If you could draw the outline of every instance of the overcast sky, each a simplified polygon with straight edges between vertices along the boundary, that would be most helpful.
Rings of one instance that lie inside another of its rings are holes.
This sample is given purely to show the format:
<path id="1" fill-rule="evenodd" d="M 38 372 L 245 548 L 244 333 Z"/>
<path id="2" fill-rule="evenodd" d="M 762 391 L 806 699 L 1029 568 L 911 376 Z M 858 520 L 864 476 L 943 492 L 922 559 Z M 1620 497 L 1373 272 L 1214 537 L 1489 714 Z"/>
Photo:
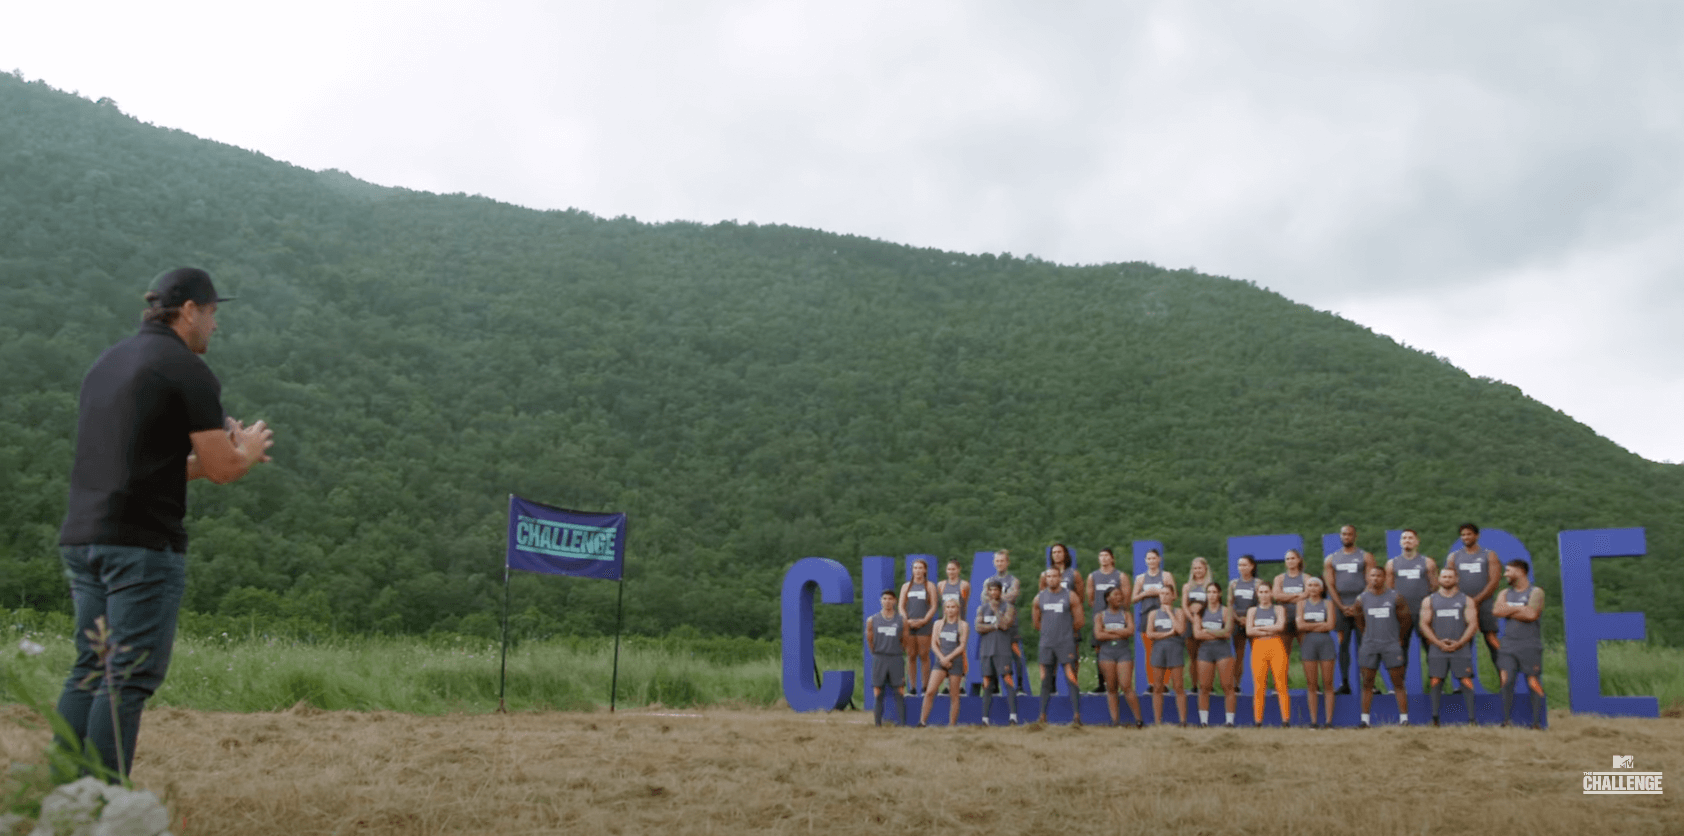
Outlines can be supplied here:
<path id="1" fill-rule="evenodd" d="M 1249 280 L 1443 356 L 1473 374 L 1505 380 L 1648 459 L 1684 462 L 1684 20 L 1684 3 L 1408 2 L 1347 3 L 619 2 L 158 2 L 32 3 L 0 12 L 0 67 L 92 98 L 111 97 L 130 115 L 314 169 L 337 168 L 375 183 L 643 219 L 783 223 L 965 252 L 1010 252 L 1065 263 L 1146 261 Z"/>

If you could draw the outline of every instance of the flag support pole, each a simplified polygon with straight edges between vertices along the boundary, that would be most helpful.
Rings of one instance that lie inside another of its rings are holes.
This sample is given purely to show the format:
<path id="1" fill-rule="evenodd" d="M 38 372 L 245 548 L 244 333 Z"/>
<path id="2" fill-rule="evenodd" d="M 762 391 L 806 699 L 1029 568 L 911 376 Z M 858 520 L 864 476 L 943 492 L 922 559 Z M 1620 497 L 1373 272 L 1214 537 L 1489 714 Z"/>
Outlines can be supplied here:
<path id="1" fill-rule="evenodd" d="M 617 581 L 619 588 L 617 598 L 615 640 L 611 686 L 610 713 L 614 713 L 617 695 L 617 675 L 620 650 L 620 640 L 623 612 L 623 606 L 624 578 L 622 577 Z"/>
<path id="2" fill-rule="evenodd" d="M 510 571 L 506 562 L 504 574 L 504 590 L 501 637 L 501 653 L 498 713 L 507 713 L 505 700 L 506 692 L 506 662 L 508 646 L 508 631 Z"/>

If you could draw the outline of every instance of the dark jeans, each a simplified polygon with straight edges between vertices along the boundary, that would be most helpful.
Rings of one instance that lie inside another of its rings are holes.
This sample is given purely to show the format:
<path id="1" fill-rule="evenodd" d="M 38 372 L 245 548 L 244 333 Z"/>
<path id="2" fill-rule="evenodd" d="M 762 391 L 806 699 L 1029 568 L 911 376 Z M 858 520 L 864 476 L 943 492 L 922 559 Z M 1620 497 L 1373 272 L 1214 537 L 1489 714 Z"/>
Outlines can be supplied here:
<path id="1" fill-rule="evenodd" d="M 162 683 L 169 664 L 186 578 L 186 554 L 131 546 L 81 545 L 61 547 L 61 559 L 70 577 L 75 610 L 77 656 L 58 703 L 58 710 L 78 737 L 89 742 L 108 768 L 125 776 L 132 765 L 143 705 Z M 110 632 L 108 644 L 116 649 L 110 658 L 111 682 L 105 681 L 105 669 L 86 632 L 96 630 L 95 620 L 104 615 Z M 111 714 L 112 689 L 116 694 L 116 728 Z M 122 758 L 118 756 L 119 735 Z"/>

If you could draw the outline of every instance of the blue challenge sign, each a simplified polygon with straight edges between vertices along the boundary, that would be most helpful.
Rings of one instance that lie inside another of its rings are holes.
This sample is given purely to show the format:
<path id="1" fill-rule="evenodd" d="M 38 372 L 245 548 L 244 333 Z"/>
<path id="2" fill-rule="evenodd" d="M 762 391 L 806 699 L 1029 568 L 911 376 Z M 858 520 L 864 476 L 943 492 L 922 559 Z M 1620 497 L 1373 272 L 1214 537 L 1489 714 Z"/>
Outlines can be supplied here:
<path id="1" fill-rule="evenodd" d="M 540 573 L 619 580 L 622 575 L 626 521 L 625 513 L 589 513 L 556 508 L 510 495 L 506 563 L 507 568 Z"/>
<path id="2" fill-rule="evenodd" d="M 1645 639 L 1645 624 L 1642 612 L 1602 613 L 1595 609 L 1591 560 L 1614 557 L 1643 557 L 1646 553 L 1646 537 L 1642 528 L 1563 531 L 1559 533 L 1560 586 L 1551 592 L 1545 607 L 1560 606 L 1564 624 L 1570 707 L 1576 712 L 1621 716 L 1658 717 L 1658 700 L 1653 697 L 1612 697 L 1601 694 L 1597 642 Z M 811 557 L 799 561 L 787 572 L 782 591 L 783 688 L 786 700 L 795 711 L 835 710 L 847 704 L 853 692 L 855 671 L 824 671 L 815 682 L 814 591 L 825 604 L 851 604 L 856 601 L 854 580 L 845 566 L 827 558 Z M 1253 554 L 1260 563 L 1279 561 L 1287 548 L 1303 549 L 1303 537 L 1293 533 L 1228 538 L 1230 577 L 1237 577 L 1236 562 L 1240 554 Z M 896 589 L 893 557 L 867 557 L 863 559 L 864 592 L 861 617 L 878 611 L 881 591 Z M 1411 720 L 1430 716 L 1426 695 L 1419 690 L 1421 658 L 1416 637 L 1408 657 Z M 1530 553 L 1518 539 L 1498 529 L 1483 530 L 1480 544 L 1495 549 L 1503 561 L 1519 558 L 1532 562 Z M 970 580 L 973 593 L 964 618 L 973 622 L 984 581 L 994 575 L 991 550 L 975 554 Z M 1477 681 L 1472 712 L 1482 724 L 1500 720 L 1500 699 Z M 1357 694 L 1338 696 L 1332 721 L 1337 725 L 1355 725 L 1359 716 Z M 1103 696 L 1083 695 L 1083 718 L 1097 722 L 1110 719 Z M 978 723 L 981 718 L 981 698 L 965 697 L 961 700 L 960 723 Z M 1396 703 L 1390 699 L 1376 699 L 1371 708 L 1376 722 L 1396 722 Z M 1144 555 L 1148 548 L 1163 548 L 1156 540 L 1134 542 L 1135 573 L 1145 572 Z M 1069 705 L 1062 698 L 1049 705 L 1052 721 L 1069 721 Z M 1444 722 L 1467 722 L 1468 715 L 1457 716 L 1453 698 L 1446 697 Z M 1293 717 L 1307 717 L 1302 690 L 1292 692 Z M 939 722 L 947 716 L 946 695 L 938 696 L 931 720 Z M 1521 723 L 1530 721 L 1528 700 L 1516 702 L 1514 717 Z M 1274 699 L 1266 702 L 1265 725 L 1281 722 Z M 1387 552 L 1396 556 L 1399 531 L 1389 531 Z M 1243 672 L 1239 693 L 1251 695 L 1250 669 Z M 1323 536 L 1324 552 L 1338 548 L 1338 534 Z M 996 700 L 994 723 L 1004 722 L 1005 700 Z M 1176 721 L 1174 699 L 1165 699 L 1166 720 Z M 977 665 L 968 665 L 968 684 L 980 683 Z M 871 658 L 862 641 L 862 666 L 869 676 Z M 1144 688 L 1145 664 L 1136 664 L 1138 687 Z M 933 555 L 910 555 L 907 559 L 907 578 L 912 560 L 921 556 L 938 565 Z M 973 631 L 967 656 L 974 658 L 977 637 Z M 1028 686 L 1038 686 L 1038 673 L 1032 665 Z M 1249 707 L 1241 705 L 1240 722 L 1250 721 Z M 1137 632 L 1136 660 L 1145 659 Z M 917 698 L 908 697 L 910 711 L 918 711 Z M 1484 654 L 1483 642 L 1476 638 L 1475 652 Z M 1125 722 L 1131 721 L 1126 705 L 1120 707 Z M 873 698 L 869 690 L 863 696 L 869 710 Z M 1019 579 L 1035 573 L 1018 567 Z M 1142 689 L 1143 711 L 1151 711 Z"/>

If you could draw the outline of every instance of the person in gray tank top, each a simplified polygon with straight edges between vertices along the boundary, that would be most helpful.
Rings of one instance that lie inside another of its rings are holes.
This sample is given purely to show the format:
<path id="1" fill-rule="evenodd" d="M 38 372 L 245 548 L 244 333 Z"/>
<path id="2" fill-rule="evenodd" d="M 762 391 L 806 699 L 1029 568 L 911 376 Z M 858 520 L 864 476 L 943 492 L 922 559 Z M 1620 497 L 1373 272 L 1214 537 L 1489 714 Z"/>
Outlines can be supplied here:
<path id="1" fill-rule="evenodd" d="M 1028 679 L 1026 661 L 1021 649 L 1021 639 L 1017 621 L 1015 617 L 1008 631 L 1013 657 L 1012 672 L 1004 677 L 1002 688 L 1010 687 L 1020 694 L 1027 693 Z M 1009 550 L 999 549 L 994 553 L 993 562 L 996 572 L 994 579 L 1002 583 L 1002 600 L 1015 609 L 1018 605 L 1021 588 L 1019 580 L 1009 572 Z"/>
<path id="2" fill-rule="evenodd" d="M 906 676 L 914 695 L 918 694 L 922 681 L 919 668 L 923 666 L 922 676 L 927 679 L 932 622 L 940 614 L 937 606 L 938 594 L 936 586 L 928 577 L 929 567 L 926 560 L 919 558 L 912 562 L 912 579 L 902 585 L 899 598 L 900 611 L 906 622 Z"/>
<path id="3" fill-rule="evenodd" d="M 1358 651 L 1362 698 L 1361 727 L 1366 728 L 1370 725 L 1370 712 L 1377 670 L 1383 665 L 1387 668 L 1396 697 L 1401 725 L 1408 725 L 1404 655 L 1398 641 L 1412 626 L 1409 606 L 1394 590 L 1385 588 L 1385 572 L 1379 565 L 1368 568 L 1368 587 L 1356 596 L 1357 608 L 1355 619 L 1362 638 Z"/>
<path id="4" fill-rule="evenodd" d="M 1400 533 L 1399 542 L 1402 554 L 1388 559 L 1385 566 L 1389 587 L 1397 590 L 1404 600 L 1417 609 L 1421 600 L 1436 591 L 1438 566 L 1433 558 L 1418 553 L 1419 535 L 1412 529 L 1405 529 Z M 1414 634 L 1410 633 L 1399 638 L 1407 654 L 1409 641 Z M 1429 647 L 1424 640 L 1422 645 L 1423 663 Z"/>
<path id="5" fill-rule="evenodd" d="M 1047 558 L 1050 567 L 1060 570 L 1064 589 L 1075 594 L 1082 601 L 1087 601 L 1087 595 L 1085 582 L 1078 569 L 1074 553 L 1063 543 L 1054 543 L 1047 549 Z M 1076 659 L 1073 664 L 1079 679 L 1080 663 L 1080 640 L 1076 645 L 1077 650 Z M 1041 588 L 1046 588 L 1044 581 Z"/>
<path id="6" fill-rule="evenodd" d="M 971 590 L 969 582 L 961 578 L 961 564 L 956 560 L 949 560 L 945 565 L 945 578 L 937 584 L 939 599 L 944 605 L 947 600 L 956 600 L 960 602 L 962 615 L 967 609 Z"/>
<path id="7" fill-rule="evenodd" d="M 1532 729 L 1541 729 L 1545 709 L 1544 694 L 1541 678 L 1542 643 L 1540 622 L 1545 602 L 1545 592 L 1529 580 L 1530 566 L 1525 560 L 1516 559 L 1508 562 L 1504 571 L 1509 588 L 1503 591 L 1494 604 L 1493 614 L 1504 621 L 1498 664 L 1503 706 L 1503 726 L 1510 723 L 1516 680 L 1524 675 L 1531 693 Z"/>
<path id="8" fill-rule="evenodd" d="M 1090 574 L 1087 580 L 1085 591 L 1085 599 L 1088 610 L 1096 613 L 1107 605 L 1109 591 L 1122 585 L 1124 580 L 1122 572 L 1116 568 L 1114 551 L 1109 548 L 1102 548 L 1098 553 L 1099 568 Z M 1103 674 L 1099 674 L 1098 682 L 1094 693 L 1106 693 L 1106 687 Z M 1095 638 L 1091 643 L 1096 657 L 1101 643 Z"/>
<path id="9" fill-rule="evenodd" d="M 1479 546 L 1480 527 L 1472 522 L 1462 523 L 1458 531 L 1463 547 L 1446 556 L 1446 564 L 1455 568 L 1458 574 L 1458 588 L 1474 600 L 1479 614 L 1479 629 L 1483 636 L 1493 665 L 1497 665 L 1497 655 L 1500 648 L 1497 619 L 1493 612 L 1494 600 L 1503 566 L 1495 551 Z"/>
<path id="10" fill-rule="evenodd" d="M 1113 726 L 1120 723 L 1118 693 L 1120 688 L 1138 728 L 1143 725 L 1141 709 L 1133 686 L 1134 659 L 1133 648 L 1134 626 L 1127 603 L 1129 595 L 1120 584 L 1108 588 L 1105 607 L 1095 612 L 1093 636 L 1098 643 L 1096 652 L 1097 666 L 1105 684 L 1108 707 Z"/>
<path id="11" fill-rule="evenodd" d="M 1013 669 L 1013 640 L 1012 630 L 1016 618 L 1015 607 L 1003 599 L 1004 584 L 995 577 L 985 581 L 985 595 L 976 612 L 975 628 L 979 636 L 978 649 L 978 662 L 982 677 L 983 725 L 991 725 L 991 706 L 993 689 L 998 682 L 1007 699 L 1009 712 L 1008 725 L 1016 725 L 1018 721 L 1016 691 L 1010 681 Z"/>
<path id="12" fill-rule="evenodd" d="M 1132 602 L 1137 606 L 1137 623 L 1147 626 L 1150 613 L 1160 607 L 1160 593 L 1163 588 L 1175 589 L 1175 580 L 1173 574 L 1162 569 L 1162 555 L 1157 549 L 1149 549 L 1144 558 L 1148 570 L 1134 578 Z M 1148 690 L 1157 693 L 1164 685 L 1156 677 L 1160 674 L 1151 662 L 1155 641 L 1150 630 L 1146 630 L 1143 636 L 1143 650 L 1147 657 L 1148 671 Z"/>
<path id="13" fill-rule="evenodd" d="M 873 712 L 876 725 L 881 726 L 884 712 L 886 691 L 892 689 L 897 713 L 902 724 L 909 724 L 904 702 L 905 695 L 903 658 L 904 654 L 905 621 L 896 608 L 897 596 L 892 590 L 885 590 L 881 597 L 882 607 L 880 613 L 875 613 L 865 619 L 865 641 L 872 654 L 871 684 L 874 700 Z"/>
<path id="14" fill-rule="evenodd" d="M 1209 726 L 1209 700 L 1214 686 L 1219 679 L 1224 692 L 1225 714 L 1225 727 L 1235 726 L 1237 704 L 1235 658 L 1230 641 L 1235 619 L 1232 610 L 1222 603 L 1221 585 L 1213 580 L 1206 584 L 1204 595 L 1194 601 L 1188 611 L 1194 630 L 1194 635 L 1200 642 L 1196 657 L 1198 693 L 1197 700 L 1201 728 Z"/>
<path id="15" fill-rule="evenodd" d="M 1256 588 L 1260 582 L 1255 575 L 1257 562 L 1253 555 L 1247 554 L 1237 559 L 1238 578 L 1230 582 L 1226 600 L 1234 615 L 1234 629 L 1231 643 L 1235 653 L 1235 670 L 1243 672 L 1248 644 L 1248 638 L 1245 627 L 1250 609 L 1256 605 Z"/>
<path id="16" fill-rule="evenodd" d="M 942 601 L 942 618 L 935 622 L 932 637 L 932 670 L 925 691 L 920 717 L 919 727 L 926 726 L 937 693 L 944 682 L 949 685 L 950 705 L 949 726 L 957 726 L 963 685 L 966 675 L 965 653 L 969 637 L 968 626 L 963 619 L 960 599 L 955 598 Z"/>
<path id="17" fill-rule="evenodd" d="M 1325 556 L 1323 578 L 1327 593 L 1335 608 L 1335 631 L 1339 639 L 1338 668 L 1339 694 L 1350 694 L 1349 661 L 1361 641 L 1361 629 L 1355 619 L 1357 607 L 1356 599 L 1364 589 L 1369 568 L 1377 567 L 1372 554 L 1356 546 L 1357 530 L 1350 524 L 1340 528 L 1341 548 Z"/>
<path id="18" fill-rule="evenodd" d="M 1306 699 L 1311 728 L 1330 727 L 1335 694 L 1334 671 L 1337 648 L 1333 633 L 1334 628 L 1333 607 L 1325 596 L 1325 583 L 1319 578 L 1311 575 L 1306 582 L 1307 597 L 1298 603 L 1293 616 L 1297 624 L 1300 637 L 1301 666 L 1306 680 Z M 1318 720 L 1318 695 L 1322 710 Z"/>
<path id="19" fill-rule="evenodd" d="M 1442 688 L 1446 678 L 1459 679 L 1463 686 L 1464 708 L 1472 725 L 1477 722 L 1472 710 L 1473 678 L 1473 653 L 1471 644 L 1478 631 L 1477 607 L 1469 596 L 1458 589 L 1456 569 L 1447 565 L 1437 573 L 1439 590 L 1423 598 L 1420 603 L 1420 617 L 1421 631 L 1427 643 L 1427 672 L 1429 679 L 1429 699 L 1434 727 L 1439 726 Z"/>
<path id="20" fill-rule="evenodd" d="M 1143 618 L 1151 649 L 1148 661 L 1148 681 L 1161 683 L 1152 693 L 1155 723 L 1160 725 L 1164 722 L 1163 705 L 1164 690 L 1171 687 L 1175 693 L 1175 705 L 1181 726 L 1186 727 L 1188 717 L 1186 696 L 1182 673 L 1186 663 L 1184 635 L 1186 621 L 1183 611 L 1174 608 L 1175 597 L 1172 585 L 1162 585 L 1158 591 L 1160 604 Z"/>
<path id="21" fill-rule="evenodd" d="M 1040 636 L 1038 656 L 1042 672 L 1039 724 L 1044 724 L 1058 669 L 1063 667 L 1073 714 L 1072 724 L 1080 727 L 1080 693 L 1076 686 L 1076 636 L 1084 626 L 1083 609 L 1079 594 L 1064 588 L 1063 574 L 1056 568 L 1049 568 L 1043 574 L 1044 588 L 1036 596 L 1032 613 L 1034 625 Z"/>
<path id="22" fill-rule="evenodd" d="M 1303 571 L 1304 565 L 1302 554 L 1296 549 L 1288 549 L 1283 556 L 1284 572 L 1274 578 L 1272 586 L 1274 604 L 1282 607 L 1285 614 L 1285 622 L 1279 634 L 1289 658 L 1297 636 L 1295 618 L 1296 604 L 1307 596 L 1307 582 L 1309 575 Z"/>

